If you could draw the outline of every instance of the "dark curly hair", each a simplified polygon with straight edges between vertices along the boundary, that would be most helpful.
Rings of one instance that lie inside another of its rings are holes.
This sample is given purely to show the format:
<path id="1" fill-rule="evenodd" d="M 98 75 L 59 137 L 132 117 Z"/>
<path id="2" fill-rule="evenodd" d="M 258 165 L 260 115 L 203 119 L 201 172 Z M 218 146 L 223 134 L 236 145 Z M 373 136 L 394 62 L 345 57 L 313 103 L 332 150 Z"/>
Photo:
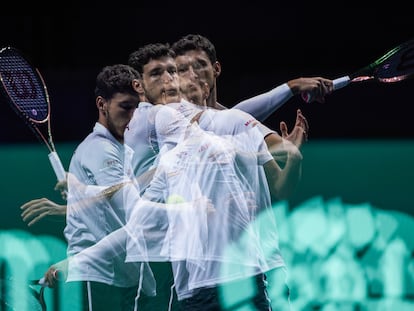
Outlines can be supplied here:
<path id="1" fill-rule="evenodd" d="M 201 35 L 197 34 L 189 34 L 182 37 L 171 45 L 176 55 L 184 55 L 187 51 L 196 50 L 201 50 L 205 52 L 208 56 L 212 64 L 217 61 L 216 51 L 215 47 L 209 39 Z"/>
<path id="2" fill-rule="evenodd" d="M 150 60 L 154 59 L 158 59 L 161 57 L 166 56 L 170 57 L 175 58 L 175 54 L 168 43 L 151 43 L 141 47 L 137 50 L 131 53 L 128 58 L 128 64 L 136 70 L 142 75 L 143 73 L 143 66 L 150 62 Z"/>
<path id="3" fill-rule="evenodd" d="M 128 65 L 122 64 L 116 64 L 109 66 L 105 66 L 98 74 L 96 79 L 95 96 L 101 96 L 106 99 L 112 98 L 115 93 L 129 93 L 134 95 L 138 95 L 136 91 L 133 87 L 132 82 L 135 79 L 140 79 L 140 74 L 135 69 Z"/>

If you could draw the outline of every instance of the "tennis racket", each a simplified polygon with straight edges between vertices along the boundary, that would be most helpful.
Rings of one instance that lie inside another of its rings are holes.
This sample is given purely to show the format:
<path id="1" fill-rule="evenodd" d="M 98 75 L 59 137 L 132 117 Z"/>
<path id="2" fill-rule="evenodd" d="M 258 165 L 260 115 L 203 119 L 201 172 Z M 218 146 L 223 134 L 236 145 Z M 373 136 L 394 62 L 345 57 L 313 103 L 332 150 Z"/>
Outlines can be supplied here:
<path id="1" fill-rule="evenodd" d="M 27 284 L 22 285 L 17 281 L 11 278 L 2 278 L 0 281 L 0 287 L 1 291 L 0 300 L 0 310 L 9 311 L 15 310 L 40 311 L 46 311 L 47 307 L 44 295 L 44 291 L 47 286 L 44 282 L 42 284 L 42 279 L 38 280 L 32 280 Z"/>
<path id="2" fill-rule="evenodd" d="M 354 82 L 360 82 L 374 79 L 375 80 L 384 83 L 391 83 L 401 81 L 411 77 L 414 73 L 414 38 L 395 47 L 367 66 L 349 75 L 346 75 L 337 79 L 333 80 L 333 90 L 338 90 Z M 315 97 L 312 93 L 302 93 L 303 100 L 307 102 L 312 102 Z"/>
<path id="3" fill-rule="evenodd" d="M 0 72 L 1 90 L 7 101 L 16 113 L 21 117 L 36 136 L 49 149 L 49 160 L 59 181 L 66 181 L 66 173 L 54 145 L 51 132 L 49 95 L 44 81 L 38 69 L 32 66 L 22 53 L 15 48 L 11 47 L 5 47 L 0 50 Z"/>

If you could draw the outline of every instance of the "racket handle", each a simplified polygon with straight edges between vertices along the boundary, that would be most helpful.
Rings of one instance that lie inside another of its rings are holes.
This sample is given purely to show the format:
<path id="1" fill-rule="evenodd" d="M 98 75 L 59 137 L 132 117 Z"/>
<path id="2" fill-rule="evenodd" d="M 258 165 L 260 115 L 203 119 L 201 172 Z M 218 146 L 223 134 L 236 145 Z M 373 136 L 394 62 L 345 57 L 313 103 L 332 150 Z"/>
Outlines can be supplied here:
<path id="1" fill-rule="evenodd" d="M 57 152 L 53 151 L 54 152 L 49 153 L 49 159 L 52 166 L 57 177 L 58 181 L 62 181 L 66 180 L 66 172 L 58 155 Z"/>
<path id="2" fill-rule="evenodd" d="M 348 85 L 351 81 L 350 77 L 348 76 L 344 76 L 333 80 L 333 89 L 334 91 L 344 87 Z"/>
<path id="3" fill-rule="evenodd" d="M 334 91 L 344 87 L 348 85 L 351 81 L 350 77 L 348 76 L 344 76 L 333 80 L 333 89 Z M 314 99 L 314 97 L 312 93 L 310 92 L 304 92 L 306 93 L 302 93 L 302 99 L 306 102 L 308 103 L 313 101 Z"/>
<path id="4" fill-rule="evenodd" d="M 38 284 L 43 287 L 47 287 L 48 286 L 48 282 L 46 281 L 45 277 L 41 277 L 43 278 L 39 279 Z"/>

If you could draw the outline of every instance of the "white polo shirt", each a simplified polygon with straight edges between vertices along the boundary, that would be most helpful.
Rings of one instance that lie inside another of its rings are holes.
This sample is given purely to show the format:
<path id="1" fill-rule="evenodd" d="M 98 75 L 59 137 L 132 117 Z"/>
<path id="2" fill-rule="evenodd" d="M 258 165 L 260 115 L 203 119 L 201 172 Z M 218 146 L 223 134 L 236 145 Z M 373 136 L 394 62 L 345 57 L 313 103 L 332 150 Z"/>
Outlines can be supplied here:
<path id="1" fill-rule="evenodd" d="M 106 128 L 97 122 L 93 130 L 78 146 L 75 151 L 70 163 L 68 179 L 68 190 L 67 219 L 64 234 L 67 240 L 69 261 L 67 281 L 94 281 L 121 287 L 128 287 L 138 284 L 140 263 L 125 263 L 125 244 L 123 247 L 124 251 L 111 256 L 72 256 L 80 253 L 84 250 L 95 245 L 110 234 L 125 225 L 127 213 L 127 205 L 124 197 L 128 192 L 129 196 L 135 192 L 135 198 L 139 199 L 139 192 L 131 182 L 134 176 L 131 164 L 133 152 L 129 146 L 121 144 L 114 138 Z M 131 187 L 129 192 L 119 191 L 110 199 L 96 199 L 96 195 L 108 187 L 128 181 Z M 134 201 L 129 197 L 129 202 Z"/>

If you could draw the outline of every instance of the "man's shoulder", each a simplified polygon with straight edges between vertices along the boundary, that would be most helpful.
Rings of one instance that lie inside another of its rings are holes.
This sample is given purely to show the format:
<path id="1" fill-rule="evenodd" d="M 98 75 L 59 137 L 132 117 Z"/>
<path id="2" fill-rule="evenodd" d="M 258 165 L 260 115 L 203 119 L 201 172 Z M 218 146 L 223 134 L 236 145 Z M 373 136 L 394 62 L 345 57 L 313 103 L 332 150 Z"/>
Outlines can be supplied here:
<path id="1" fill-rule="evenodd" d="M 223 105 L 218 102 L 215 102 L 213 106 L 210 108 L 213 108 L 219 110 L 225 110 L 229 109 L 227 107 Z"/>

